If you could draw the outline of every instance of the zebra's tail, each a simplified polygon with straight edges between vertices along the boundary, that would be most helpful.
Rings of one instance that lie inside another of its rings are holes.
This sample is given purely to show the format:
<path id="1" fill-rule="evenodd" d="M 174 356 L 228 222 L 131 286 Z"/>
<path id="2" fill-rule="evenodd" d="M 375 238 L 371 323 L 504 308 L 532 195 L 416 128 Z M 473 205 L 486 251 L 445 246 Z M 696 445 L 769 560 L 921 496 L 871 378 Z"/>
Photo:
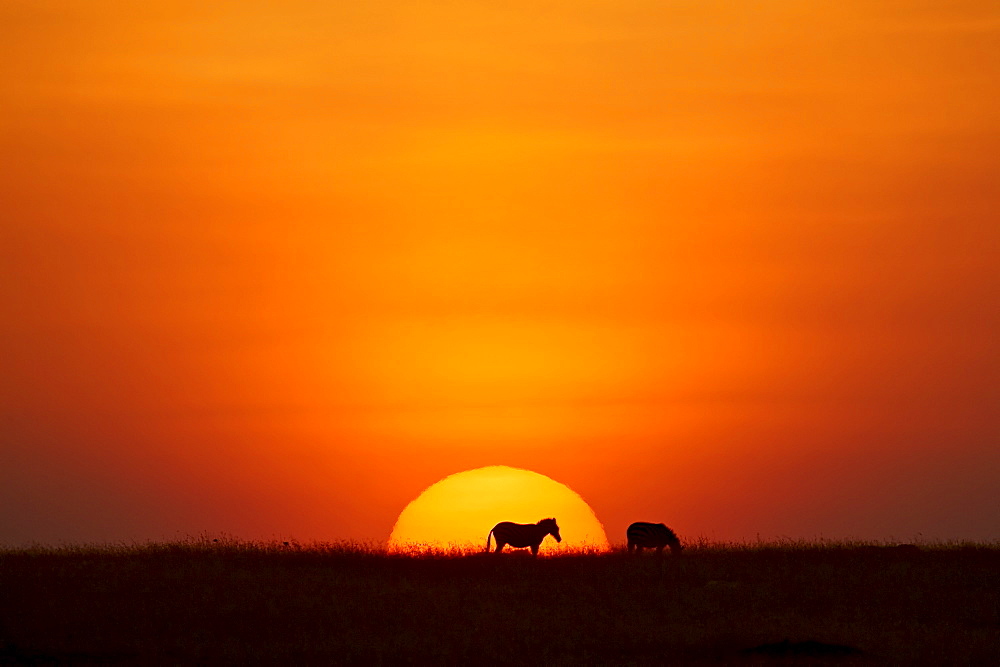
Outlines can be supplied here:
<path id="1" fill-rule="evenodd" d="M 493 530 L 492 528 L 490 532 L 488 535 L 486 550 L 487 554 L 490 550 L 490 541 L 493 535 Z"/>

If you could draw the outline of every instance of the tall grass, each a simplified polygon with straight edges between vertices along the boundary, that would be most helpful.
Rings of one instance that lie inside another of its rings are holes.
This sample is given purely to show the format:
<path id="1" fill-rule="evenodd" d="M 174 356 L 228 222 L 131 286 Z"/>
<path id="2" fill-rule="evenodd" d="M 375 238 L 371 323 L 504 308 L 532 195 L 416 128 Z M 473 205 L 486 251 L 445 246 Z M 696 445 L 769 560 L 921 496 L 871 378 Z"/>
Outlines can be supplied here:
<path id="1" fill-rule="evenodd" d="M 502 663 L 605 664 L 715 663 L 748 660 L 744 649 L 785 640 L 845 645 L 861 651 L 837 661 L 881 661 L 898 664 L 1000 664 L 1000 544 L 932 544 L 915 548 L 866 543 L 788 541 L 724 544 L 695 540 L 680 557 L 579 551 L 535 559 L 525 552 L 498 555 L 460 550 L 419 550 L 411 554 L 389 553 L 381 545 L 348 543 L 248 542 L 229 537 L 200 537 L 179 542 L 0 549 L 0 662 L 227 664 L 247 663 L 332 664 L 497 664 Z"/>

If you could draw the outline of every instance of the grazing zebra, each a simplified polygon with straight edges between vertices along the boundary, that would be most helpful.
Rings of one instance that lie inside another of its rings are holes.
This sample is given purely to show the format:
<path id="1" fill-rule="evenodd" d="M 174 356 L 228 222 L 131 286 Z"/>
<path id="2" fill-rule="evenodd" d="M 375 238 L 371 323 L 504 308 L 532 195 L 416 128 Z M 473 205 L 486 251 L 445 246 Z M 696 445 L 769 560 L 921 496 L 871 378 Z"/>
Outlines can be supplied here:
<path id="1" fill-rule="evenodd" d="M 630 525 L 627 530 L 628 549 L 629 553 L 634 550 L 639 553 L 645 548 L 655 548 L 661 554 L 665 546 L 669 546 L 673 554 L 679 554 L 683 547 L 675 533 L 663 523 L 656 524 L 644 522 L 637 522 Z"/>
<path id="2" fill-rule="evenodd" d="M 496 538 L 496 553 L 500 553 L 505 545 L 517 548 L 530 547 L 532 554 L 537 556 L 540 545 L 546 536 L 550 534 L 555 538 L 557 542 L 561 542 L 561 537 L 559 533 L 559 528 L 554 517 L 541 520 L 535 524 L 520 524 L 509 522 L 498 523 L 489 533 L 487 541 L 486 551 L 490 552 L 490 541 L 492 537 Z"/>

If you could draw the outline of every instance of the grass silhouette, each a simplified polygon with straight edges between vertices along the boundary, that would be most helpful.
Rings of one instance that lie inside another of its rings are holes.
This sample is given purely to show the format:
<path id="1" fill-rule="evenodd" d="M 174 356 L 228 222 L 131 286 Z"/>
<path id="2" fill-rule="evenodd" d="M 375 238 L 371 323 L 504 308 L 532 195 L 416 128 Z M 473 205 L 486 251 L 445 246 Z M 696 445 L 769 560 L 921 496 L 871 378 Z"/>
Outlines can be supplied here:
<path id="1" fill-rule="evenodd" d="M 0 549 L 0 663 L 113 663 L 464 664 L 468 663 L 631 664 L 750 662 L 772 659 L 765 651 L 810 651 L 808 659 L 842 663 L 949 664 L 1000 664 L 1000 544 L 943 544 L 912 548 L 863 543 L 801 542 L 688 545 L 682 556 L 630 555 L 619 549 L 606 553 L 576 552 L 535 559 L 527 552 L 502 554 L 424 549 L 410 554 L 392 553 L 377 545 L 348 543 L 246 542 L 231 538 L 202 538 L 173 543 Z M 823 657 L 824 645 L 841 650 Z"/>

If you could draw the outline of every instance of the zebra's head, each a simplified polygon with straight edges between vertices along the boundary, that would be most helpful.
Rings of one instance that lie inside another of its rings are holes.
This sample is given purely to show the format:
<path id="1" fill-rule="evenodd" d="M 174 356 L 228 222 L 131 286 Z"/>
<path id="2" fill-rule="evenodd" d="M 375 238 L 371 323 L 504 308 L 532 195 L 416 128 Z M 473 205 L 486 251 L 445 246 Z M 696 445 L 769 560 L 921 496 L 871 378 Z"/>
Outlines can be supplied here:
<path id="1" fill-rule="evenodd" d="M 667 545 L 673 554 L 678 554 L 682 551 L 683 547 L 679 539 L 674 531 L 668 528 L 665 524 L 661 523 L 660 525 L 667 531 Z"/>
<path id="2" fill-rule="evenodd" d="M 674 554 L 678 554 L 685 548 L 681 545 L 681 541 L 675 532 L 667 528 L 667 532 L 671 534 L 667 538 L 667 546 L 670 547 L 670 553 Z"/>
<path id="3" fill-rule="evenodd" d="M 547 518 L 549 519 L 544 519 L 538 522 L 538 526 L 545 528 L 548 534 L 550 534 L 555 538 L 557 542 L 561 542 L 561 537 L 559 532 L 559 528 L 554 518 Z"/>

